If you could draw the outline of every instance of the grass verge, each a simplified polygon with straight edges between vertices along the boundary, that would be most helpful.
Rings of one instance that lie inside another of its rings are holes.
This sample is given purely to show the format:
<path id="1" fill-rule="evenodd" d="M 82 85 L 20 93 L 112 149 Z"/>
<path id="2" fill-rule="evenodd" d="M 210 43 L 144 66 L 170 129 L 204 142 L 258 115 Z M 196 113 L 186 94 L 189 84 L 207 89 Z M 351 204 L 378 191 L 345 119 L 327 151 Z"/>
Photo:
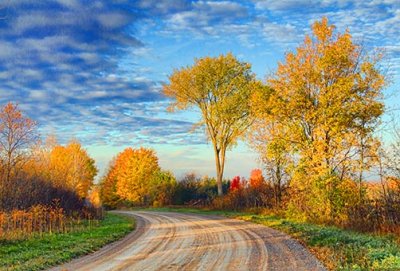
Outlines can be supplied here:
<path id="1" fill-rule="evenodd" d="M 78 231 L 61 234 L 46 234 L 39 238 L 30 238 L 25 240 L 11 241 L 0 241 L 0 270 L 40 270 L 63 263 L 74 258 L 87 254 L 99 249 L 106 244 L 119 239 L 131 231 L 135 225 L 133 218 L 121 215 L 107 213 L 104 219 L 94 226 L 90 226 L 83 227 Z"/>
<path id="2" fill-rule="evenodd" d="M 192 213 L 222 215 L 264 225 L 284 232 L 292 236 L 303 244 L 330 270 L 350 270 L 354 271 L 359 270 L 400 270 L 400 246 L 398 237 L 390 235 L 381 236 L 370 234 L 360 233 L 335 227 L 318 225 L 282 218 L 272 215 L 261 215 L 236 212 L 181 208 L 153 208 L 149 210 L 162 211 L 168 211 Z"/>

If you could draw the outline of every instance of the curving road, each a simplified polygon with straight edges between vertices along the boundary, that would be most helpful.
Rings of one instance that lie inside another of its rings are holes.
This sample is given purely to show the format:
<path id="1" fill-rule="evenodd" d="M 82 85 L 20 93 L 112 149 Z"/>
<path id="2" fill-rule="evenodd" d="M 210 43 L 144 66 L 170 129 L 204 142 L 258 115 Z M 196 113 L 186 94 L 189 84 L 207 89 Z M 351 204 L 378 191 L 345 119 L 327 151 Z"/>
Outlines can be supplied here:
<path id="1" fill-rule="evenodd" d="M 327 270 L 302 245 L 281 232 L 259 225 L 242 221 L 215 216 L 192 214 L 153 212 L 121 212 L 122 213 L 135 216 L 137 223 L 137 229 L 122 240 L 109 245 L 90 255 L 80 258 L 52 270 L 139 270 L 259 270 L 294 270 L 298 271 Z"/>

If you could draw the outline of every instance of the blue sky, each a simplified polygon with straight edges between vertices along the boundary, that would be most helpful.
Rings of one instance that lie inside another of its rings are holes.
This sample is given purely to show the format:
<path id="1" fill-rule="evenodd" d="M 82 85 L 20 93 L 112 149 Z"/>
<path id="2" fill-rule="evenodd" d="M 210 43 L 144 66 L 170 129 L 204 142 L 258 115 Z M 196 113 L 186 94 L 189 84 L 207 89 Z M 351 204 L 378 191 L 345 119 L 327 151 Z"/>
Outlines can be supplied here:
<path id="1" fill-rule="evenodd" d="M 102 173 L 110 159 L 127 146 L 137 147 L 141 146 L 152 147 L 157 151 L 162 167 L 173 171 L 179 176 L 184 172 L 193 170 L 200 174 L 214 175 L 214 162 L 211 147 L 206 141 L 204 131 L 189 132 L 198 118 L 196 112 L 165 113 L 168 102 L 160 92 L 161 86 L 173 69 L 192 64 L 195 57 L 232 52 L 241 60 L 251 63 L 257 76 L 262 79 L 274 71 L 278 61 L 283 60 L 285 52 L 293 50 L 310 30 L 310 25 L 325 16 L 342 32 L 348 28 L 356 41 L 363 44 L 368 52 L 380 47 L 386 51 L 386 57 L 383 67 L 391 78 L 391 85 L 385 90 L 388 113 L 384 116 L 385 120 L 398 116 L 400 80 L 400 0 L 353 1 L 341 0 L 195 1 L 178 0 L 96 1 L 63 0 L 55 1 L 33 1 L 11 0 L 0 2 L 0 103 L 17 102 L 25 112 L 39 123 L 42 136 L 54 133 L 62 144 L 72 138 L 78 138 L 96 160 Z M 242 175 L 247 176 L 252 168 L 259 167 L 256 156 L 244 143 L 240 144 L 227 155 L 226 176 Z"/>

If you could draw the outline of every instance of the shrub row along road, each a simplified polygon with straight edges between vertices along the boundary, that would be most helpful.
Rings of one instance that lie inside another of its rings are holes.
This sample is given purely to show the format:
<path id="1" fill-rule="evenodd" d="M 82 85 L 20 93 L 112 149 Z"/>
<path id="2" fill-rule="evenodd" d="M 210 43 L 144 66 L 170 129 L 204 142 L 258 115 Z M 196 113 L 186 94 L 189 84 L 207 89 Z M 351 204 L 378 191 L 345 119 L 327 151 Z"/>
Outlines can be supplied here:
<path id="1" fill-rule="evenodd" d="M 242 221 L 215 216 L 191 214 L 153 212 L 121 212 L 120 213 L 132 215 L 137 219 L 137 226 L 136 230 L 120 241 L 110 245 L 97 252 L 57 268 L 53 270 L 190 270 L 325 270 L 315 257 L 308 252 L 302 245 L 281 232 L 262 226 Z"/>

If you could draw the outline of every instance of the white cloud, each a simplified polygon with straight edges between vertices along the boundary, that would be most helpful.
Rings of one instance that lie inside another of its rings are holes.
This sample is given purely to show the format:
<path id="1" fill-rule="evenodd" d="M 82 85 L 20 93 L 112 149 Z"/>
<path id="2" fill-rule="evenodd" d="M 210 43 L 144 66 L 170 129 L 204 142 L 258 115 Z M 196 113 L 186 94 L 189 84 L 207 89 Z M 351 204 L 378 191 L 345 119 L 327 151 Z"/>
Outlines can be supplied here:
<path id="1" fill-rule="evenodd" d="M 237 21 L 246 17 L 248 14 L 247 8 L 237 3 L 226 1 L 215 2 L 207 1 L 200 1 L 198 2 L 194 2 L 190 10 L 180 12 L 173 14 L 167 19 L 166 24 L 172 31 L 183 30 L 191 31 L 199 33 L 215 34 L 220 31 L 218 29 L 219 26 L 232 27 L 238 25 Z"/>
<path id="2" fill-rule="evenodd" d="M 123 14 L 115 12 L 111 13 L 112 12 L 108 13 L 98 14 L 98 19 L 102 26 L 103 26 L 107 28 L 118 28 L 125 25 L 129 21 L 129 17 Z"/>

